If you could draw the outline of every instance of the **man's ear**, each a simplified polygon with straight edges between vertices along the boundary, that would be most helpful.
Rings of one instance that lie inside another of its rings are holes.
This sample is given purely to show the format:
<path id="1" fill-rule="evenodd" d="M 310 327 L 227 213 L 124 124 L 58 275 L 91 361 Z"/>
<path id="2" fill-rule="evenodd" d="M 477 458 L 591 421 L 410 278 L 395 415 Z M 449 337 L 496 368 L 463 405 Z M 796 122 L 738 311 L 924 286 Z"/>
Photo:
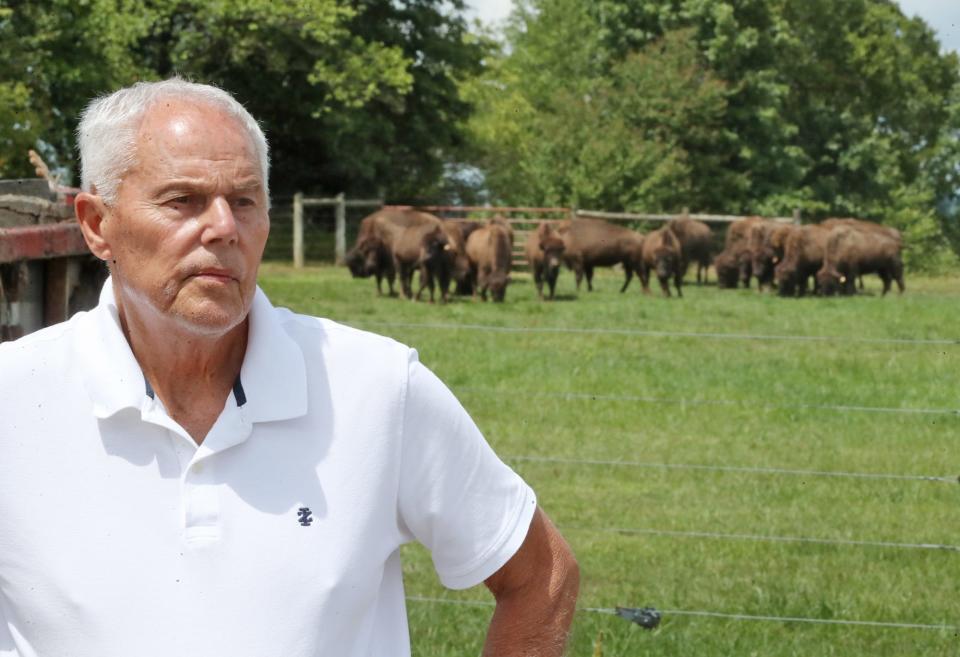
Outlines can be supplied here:
<path id="1" fill-rule="evenodd" d="M 81 192 L 75 197 L 74 204 L 75 214 L 86 242 L 92 253 L 101 260 L 108 261 L 113 259 L 112 249 L 103 233 L 103 224 L 110 212 L 100 196 L 87 192 Z"/>

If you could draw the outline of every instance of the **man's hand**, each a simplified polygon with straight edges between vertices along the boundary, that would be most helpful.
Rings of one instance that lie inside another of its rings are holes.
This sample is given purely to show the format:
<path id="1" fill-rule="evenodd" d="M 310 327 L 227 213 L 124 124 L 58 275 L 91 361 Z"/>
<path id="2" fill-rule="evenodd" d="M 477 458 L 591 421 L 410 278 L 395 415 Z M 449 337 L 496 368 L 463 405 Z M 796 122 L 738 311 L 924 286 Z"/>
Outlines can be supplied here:
<path id="1" fill-rule="evenodd" d="M 496 606 L 483 653 L 484 657 L 560 657 L 563 653 L 574 612 L 579 586 L 579 568 L 568 545 L 546 515 L 538 508 L 535 513 L 525 540 L 515 555 L 502 567 L 484 582 L 496 598 Z"/>

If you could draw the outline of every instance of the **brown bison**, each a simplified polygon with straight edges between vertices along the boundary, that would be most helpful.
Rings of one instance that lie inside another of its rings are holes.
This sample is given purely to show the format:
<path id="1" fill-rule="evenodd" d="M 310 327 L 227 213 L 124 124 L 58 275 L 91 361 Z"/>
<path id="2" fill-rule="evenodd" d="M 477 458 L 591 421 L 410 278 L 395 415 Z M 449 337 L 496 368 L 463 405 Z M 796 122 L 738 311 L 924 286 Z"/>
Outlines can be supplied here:
<path id="1" fill-rule="evenodd" d="M 774 269 L 783 259 L 787 239 L 791 232 L 800 228 L 796 225 L 768 221 L 752 224 L 749 234 L 749 248 L 751 260 L 751 271 L 753 276 L 757 278 L 759 291 L 772 285 L 774 277 Z"/>
<path id="2" fill-rule="evenodd" d="M 529 234 L 525 246 L 525 252 L 534 280 L 539 298 L 543 300 L 543 285 L 545 280 L 549 289 L 549 299 L 554 299 L 555 287 L 564 252 L 564 242 L 555 232 L 549 223 L 541 222 L 537 230 Z"/>
<path id="3" fill-rule="evenodd" d="M 640 276 L 644 292 L 650 294 L 649 281 L 651 269 L 655 272 L 664 296 L 671 297 L 669 283 L 672 277 L 677 290 L 677 296 L 682 297 L 683 261 L 682 249 L 680 241 L 668 227 L 663 227 L 645 235 L 642 246 L 642 261 Z"/>
<path id="4" fill-rule="evenodd" d="M 620 291 L 625 292 L 635 272 L 639 275 L 642 264 L 642 248 L 644 236 L 632 230 L 597 219 L 578 219 L 563 221 L 556 231 L 564 243 L 564 262 L 574 272 L 578 292 L 585 276 L 588 290 L 592 292 L 592 280 L 595 267 L 622 264 L 625 274 L 625 281 Z"/>
<path id="5" fill-rule="evenodd" d="M 713 235 L 708 225 L 702 222 L 685 217 L 672 220 L 668 223 L 668 227 L 680 241 L 683 256 L 682 271 L 686 274 L 689 263 L 693 262 L 697 263 L 696 279 L 698 284 L 706 282 L 708 269 L 711 261 L 711 252 L 713 248 Z"/>
<path id="6" fill-rule="evenodd" d="M 738 282 L 749 289 L 752 272 L 752 266 L 749 248 L 749 233 L 753 225 L 759 223 L 768 221 L 760 217 L 749 217 L 733 222 L 728 228 L 723 251 L 715 258 L 714 263 L 718 276 L 718 280 L 720 287 L 736 288 Z M 735 266 L 737 275 L 732 274 Z"/>
<path id="7" fill-rule="evenodd" d="M 724 250 L 714 257 L 713 264 L 717 277 L 717 281 L 718 287 L 723 288 L 733 289 L 737 288 L 740 277 L 740 263 L 738 257 L 731 251 Z"/>
<path id="8" fill-rule="evenodd" d="M 488 289 L 494 302 L 503 302 L 505 295 L 505 291 L 510 279 L 509 275 L 512 257 L 512 233 L 506 224 L 493 218 L 484 226 L 472 232 L 467 240 L 466 253 L 470 263 L 473 293 L 475 298 L 478 290 L 486 302 Z"/>
<path id="9" fill-rule="evenodd" d="M 822 265 L 824 251 L 830 228 L 818 224 L 804 225 L 787 236 L 783 260 L 775 267 L 774 276 L 780 296 L 802 296 L 806 294 L 809 278 L 815 275 Z"/>
<path id="10" fill-rule="evenodd" d="M 852 294 L 856 292 L 855 280 L 864 274 L 877 272 L 883 284 L 883 295 L 890 291 L 891 281 L 896 281 L 901 294 L 905 289 L 901 256 L 901 243 L 899 232 L 882 231 L 872 228 L 854 225 L 841 225 L 830 231 L 826 243 L 823 264 L 815 276 L 821 293 L 828 296 L 835 294 Z"/>
<path id="11" fill-rule="evenodd" d="M 443 222 L 434 215 L 410 209 L 384 208 L 362 219 L 356 244 L 346 256 L 346 263 L 354 276 L 366 277 L 376 275 L 379 293 L 381 278 L 387 277 L 392 294 L 392 281 L 394 276 L 399 276 L 402 290 L 406 298 L 413 298 L 412 281 L 413 272 L 421 267 L 421 258 L 425 238 L 439 226 L 442 230 Z"/>

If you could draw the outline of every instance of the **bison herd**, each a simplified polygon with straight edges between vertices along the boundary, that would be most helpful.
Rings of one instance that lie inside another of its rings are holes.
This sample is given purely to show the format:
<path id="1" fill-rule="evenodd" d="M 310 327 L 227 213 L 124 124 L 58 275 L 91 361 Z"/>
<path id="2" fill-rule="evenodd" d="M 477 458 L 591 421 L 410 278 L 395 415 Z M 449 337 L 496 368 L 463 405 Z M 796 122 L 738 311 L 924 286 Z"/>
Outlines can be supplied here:
<path id="1" fill-rule="evenodd" d="M 706 282 L 708 267 L 713 263 L 719 288 L 749 287 L 754 277 L 760 290 L 775 288 L 781 296 L 803 296 L 810 289 L 821 295 L 856 294 L 856 282 L 863 274 L 876 273 L 882 281 L 885 295 L 894 280 L 903 292 L 902 239 L 897 230 L 857 219 L 828 219 L 818 224 L 795 226 L 752 216 L 730 224 L 722 251 L 712 258 L 714 238 L 707 224 L 688 218 L 677 218 L 660 228 L 645 234 L 597 219 L 580 218 L 556 222 L 543 222 L 526 238 L 525 253 L 539 297 L 553 298 L 561 263 L 573 271 L 578 291 L 584 278 L 590 291 L 595 268 L 621 265 L 626 276 L 620 292 L 625 292 L 635 274 L 648 294 L 651 274 L 655 275 L 664 296 L 671 296 L 671 283 L 681 297 L 684 277 L 691 263 L 696 265 L 696 282 Z M 354 277 L 375 277 L 379 295 L 384 279 L 392 296 L 397 277 L 404 297 L 419 300 L 427 289 L 432 303 L 438 286 L 441 301 L 447 302 L 451 284 L 457 293 L 503 301 L 510 279 L 514 234 L 507 220 L 496 217 L 484 223 L 460 220 L 443 220 L 431 214 L 411 209 L 385 208 L 363 219 L 354 247 L 346 255 L 346 263 Z M 420 272 L 419 288 L 413 293 L 413 273 Z"/>

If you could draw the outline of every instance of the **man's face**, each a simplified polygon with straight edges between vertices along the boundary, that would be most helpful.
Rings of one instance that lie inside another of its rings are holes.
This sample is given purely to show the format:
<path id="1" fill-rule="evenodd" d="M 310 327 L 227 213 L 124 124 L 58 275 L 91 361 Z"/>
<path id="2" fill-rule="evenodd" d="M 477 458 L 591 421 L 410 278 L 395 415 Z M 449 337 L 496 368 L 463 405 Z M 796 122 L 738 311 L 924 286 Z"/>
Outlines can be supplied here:
<path id="1" fill-rule="evenodd" d="M 246 317 L 254 296 L 258 267 L 269 229 L 265 188 L 252 142 L 236 120 L 213 107 L 163 100 L 147 112 L 137 136 L 136 163 L 119 186 L 118 200 L 109 210 L 102 229 L 111 251 L 114 289 L 124 316 L 134 313 L 143 321 L 170 319 L 190 331 L 210 335 L 222 334 L 239 325 Z"/>

